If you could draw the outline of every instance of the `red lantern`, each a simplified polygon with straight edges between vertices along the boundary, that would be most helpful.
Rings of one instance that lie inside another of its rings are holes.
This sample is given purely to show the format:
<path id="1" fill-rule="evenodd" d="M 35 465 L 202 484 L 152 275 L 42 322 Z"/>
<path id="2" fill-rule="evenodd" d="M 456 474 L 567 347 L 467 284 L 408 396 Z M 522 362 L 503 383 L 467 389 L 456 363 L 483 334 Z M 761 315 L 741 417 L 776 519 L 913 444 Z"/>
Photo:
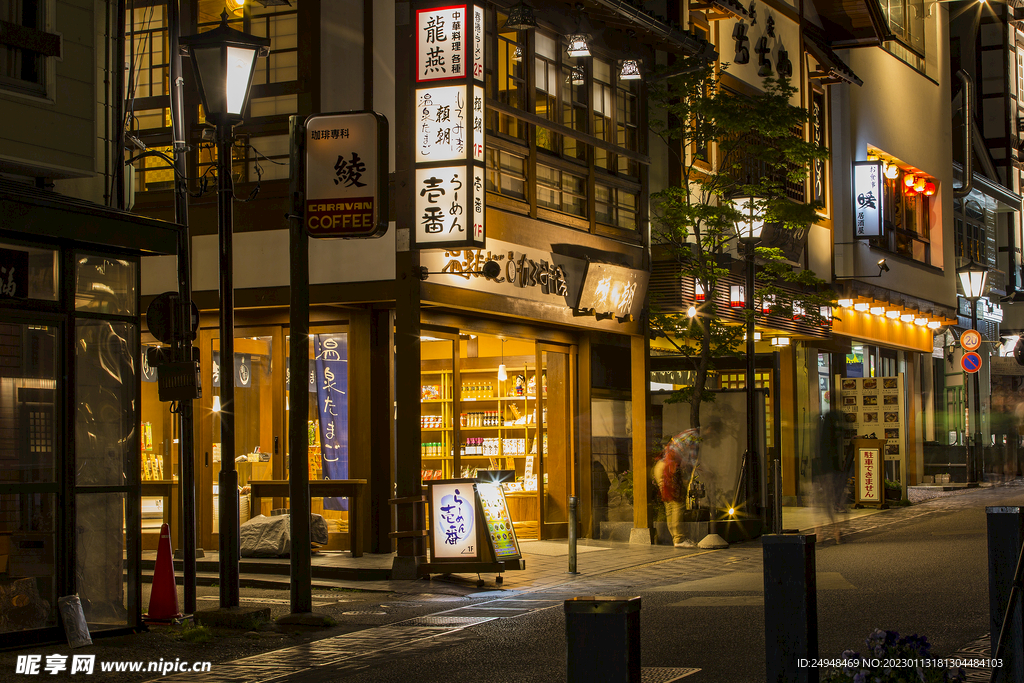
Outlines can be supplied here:
<path id="1" fill-rule="evenodd" d="M 904 183 L 907 188 L 910 188 L 914 186 L 916 179 L 914 175 L 910 173 L 906 173 L 904 177 Z"/>
<path id="2" fill-rule="evenodd" d="M 926 185 L 926 179 L 922 177 L 918 177 L 913 185 L 915 193 L 920 193 L 924 192 Z"/>
<path id="3" fill-rule="evenodd" d="M 936 188 L 935 184 L 931 182 L 926 182 L 924 189 L 924 194 L 927 196 L 933 196 L 936 192 Z"/>

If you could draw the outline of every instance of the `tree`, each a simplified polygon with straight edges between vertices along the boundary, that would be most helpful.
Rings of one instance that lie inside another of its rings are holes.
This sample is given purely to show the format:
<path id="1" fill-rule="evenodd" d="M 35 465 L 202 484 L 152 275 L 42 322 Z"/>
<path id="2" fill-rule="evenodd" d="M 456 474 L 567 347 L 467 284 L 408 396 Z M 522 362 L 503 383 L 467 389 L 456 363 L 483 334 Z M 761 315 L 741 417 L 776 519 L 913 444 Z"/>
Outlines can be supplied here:
<path id="1" fill-rule="evenodd" d="M 818 206 L 788 198 L 786 185 L 805 181 L 812 161 L 828 158 L 827 149 L 803 139 L 802 131 L 809 112 L 789 102 L 796 90 L 784 76 L 764 78 L 762 91 L 749 97 L 725 88 L 722 81 L 727 65 L 716 66 L 685 57 L 665 70 L 666 76 L 650 85 L 651 104 L 665 113 L 666 120 L 651 122 L 652 129 L 676 156 L 680 171 L 679 183 L 652 195 L 653 243 L 661 257 L 674 261 L 683 277 L 694 278 L 706 295 L 694 318 L 682 313 L 659 310 L 657 301 L 652 302 L 651 324 L 654 334 L 664 334 L 693 363 L 693 384 L 673 394 L 669 402 L 689 402 L 691 426 L 699 427 L 701 402 L 714 400 L 714 394 L 706 387 L 716 359 L 736 354 L 746 326 L 722 323 L 717 312 L 723 282 L 728 270 L 728 253 L 737 237 L 735 227 L 742 214 L 729 198 L 739 195 L 755 196 L 754 211 L 765 223 L 781 230 L 805 229 L 813 222 Z M 757 247 L 755 258 L 759 260 L 754 296 L 763 301 L 772 301 L 771 314 L 792 315 L 795 306 L 804 308 L 807 321 L 822 323 L 820 307 L 835 303 L 835 294 L 812 272 L 791 267 L 779 249 Z M 793 287 L 804 290 L 797 298 L 791 294 Z"/>

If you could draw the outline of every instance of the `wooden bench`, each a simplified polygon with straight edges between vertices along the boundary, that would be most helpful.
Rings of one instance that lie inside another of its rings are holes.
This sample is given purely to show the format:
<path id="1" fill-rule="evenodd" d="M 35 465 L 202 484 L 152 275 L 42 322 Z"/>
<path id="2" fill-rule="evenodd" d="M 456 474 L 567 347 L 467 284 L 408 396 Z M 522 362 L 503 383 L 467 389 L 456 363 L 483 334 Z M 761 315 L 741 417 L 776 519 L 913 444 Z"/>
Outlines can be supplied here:
<path id="1" fill-rule="evenodd" d="M 363 556 L 359 537 L 359 511 L 364 488 L 368 482 L 364 479 L 348 479 L 346 480 L 317 480 L 309 482 L 310 497 L 343 497 L 349 499 L 348 522 L 350 547 L 353 558 Z M 290 483 L 286 480 L 249 481 L 251 500 L 251 509 L 258 511 L 260 499 L 264 497 L 277 497 L 286 498 L 290 497 Z"/>

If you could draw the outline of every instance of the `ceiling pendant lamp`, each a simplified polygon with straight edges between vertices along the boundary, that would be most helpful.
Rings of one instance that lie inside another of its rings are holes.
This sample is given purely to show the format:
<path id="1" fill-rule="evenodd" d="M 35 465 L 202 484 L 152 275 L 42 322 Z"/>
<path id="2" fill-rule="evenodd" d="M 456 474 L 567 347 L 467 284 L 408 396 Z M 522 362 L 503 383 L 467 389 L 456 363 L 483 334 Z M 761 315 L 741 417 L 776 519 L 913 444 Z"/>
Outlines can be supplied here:
<path id="1" fill-rule="evenodd" d="M 501 31 L 518 31 L 536 28 L 537 24 L 533 10 L 523 2 L 519 2 L 510 9 L 505 23 L 502 27 Z"/>

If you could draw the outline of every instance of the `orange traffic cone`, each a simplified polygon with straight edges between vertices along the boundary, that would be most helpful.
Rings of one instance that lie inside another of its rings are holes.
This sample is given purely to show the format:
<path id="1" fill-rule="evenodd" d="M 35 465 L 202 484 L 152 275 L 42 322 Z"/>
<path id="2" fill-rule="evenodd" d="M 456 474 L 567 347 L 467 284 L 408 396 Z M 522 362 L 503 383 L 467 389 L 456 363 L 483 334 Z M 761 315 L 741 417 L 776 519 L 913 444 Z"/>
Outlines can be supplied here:
<path id="1" fill-rule="evenodd" d="M 172 557 L 173 553 L 168 524 L 164 523 L 161 528 L 157 559 L 153 579 L 148 613 L 143 615 L 144 620 L 155 622 L 169 622 L 182 616 L 179 608 Z"/>

